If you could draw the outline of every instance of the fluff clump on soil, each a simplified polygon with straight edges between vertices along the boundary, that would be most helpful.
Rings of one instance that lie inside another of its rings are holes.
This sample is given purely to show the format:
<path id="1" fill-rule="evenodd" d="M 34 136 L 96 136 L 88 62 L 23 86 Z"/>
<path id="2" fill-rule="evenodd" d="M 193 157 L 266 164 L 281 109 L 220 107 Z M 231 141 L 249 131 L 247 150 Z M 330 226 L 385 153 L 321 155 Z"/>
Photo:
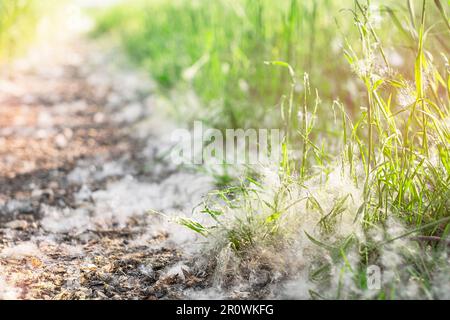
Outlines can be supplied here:
<path id="1" fill-rule="evenodd" d="M 205 252 L 210 259 L 206 259 L 213 270 L 213 281 L 215 286 L 244 292 L 256 288 L 267 289 L 270 285 L 286 281 L 287 291 L 291 291 L 290 296 L 296 296 L 295 291 L 302 297 L 309 291 L 304 289 L 314 286 L 308 279 L 308 269 L 317 261 L 331 261 L 332 259 L 326 249 L 314 243 L 315 239 L 332 244 L 339 243 L 351 237 L 358 238 L 363 237 L 362 224 L 356 217 L 356 213 L 362 202 L 362 192 L 354 186 L 349 178 L 341 174 L 339 170 L 331 172 L 323 183 L 312 180 L 304 185 L 283 179 L 276 169 L 264 168 L 261 173 L 260 184 L 247 186 L 245 191 L 225 204 L 220 205 L 214 210 L 222 213 L 218 218 L 218 224 L 210 229 Z M 293 289 L 294 283 L 303 283 L 302 288 Z"/>
<path id="2" fill-rule="evenodd" d="M 395 291 L 395 298 L 400 299 L 443 297 L 450 289 L 449 281 L 442 281 L 448 274 L 448 257 L 445 255 L 439 259 L 431 258 L 432 251 L 424 252 L 416 241 L 401 236 L 410 230 L 397 219 L 391 216 L 383 223 L 366 226 L 363 214 L 358 213 L 364 201 L 362 188 L 356 186 L 352 179 L 337 168 L 324 177 L 316 177 L 302 184 L 296 182 L 284 180 L 277 170 L 265 169 L 261 173 L 259 185 L 248 184 L 245 191 L 222 203 L 215 203 L 215 207 L 207 206 L 209 210 L 216 213 L 217 224 L 209 228 L 206 236 L 208 240 L 202 252 L 203 259 L 197 260 L 197 267 L 210 270 L 213 287 L 230 297 L 262 297 L 303 299 L 318 298 L 345 299 L 386 297 L 387 292 Z M 420 256 L 429 260 L 430 282 L 439 284 L 430 288 L 414 277 L 414 268 L 418 266 Z M 379 287 L 368 287 L 369 266 L 379 271 Z M 395 242 L 389 240 L 399 237 Z"/>
<path id="3" fill-rule="evenodd" d="M 35 243 L 34 243 L 30 241 L 29 242 L 25 242 L 14 246 L 4 248 L 0 253 L 0 258 L 7 259 L 19 259 L 32 256 L 40 256 L 41 252 Z"/>
<path id="4" fill-rule="evenodd" d="M 19 293 L 20 295 L 19 289 L 11 286 L 2 278 L 1 273 L 1 268 L 0 271 L 0 300 L 14 300 L 18 299 Z"/>

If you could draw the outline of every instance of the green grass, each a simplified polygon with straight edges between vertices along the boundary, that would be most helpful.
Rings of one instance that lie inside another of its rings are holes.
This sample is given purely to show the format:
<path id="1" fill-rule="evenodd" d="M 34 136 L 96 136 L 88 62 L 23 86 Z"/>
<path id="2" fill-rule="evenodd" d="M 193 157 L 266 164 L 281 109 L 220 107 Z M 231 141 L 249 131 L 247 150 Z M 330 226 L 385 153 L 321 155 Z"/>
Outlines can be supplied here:
<path id="1" fill-rule="evenodd" d="M 373 297 L 381 299 L 404 298 L 405 282 L 418 282 L 418 297 L 437 297 L 433 287 L 446 258 L 441 256 L 446 250 L 450 228 L 450 76 L 447 40 L 450 33 L 447 7 L 443 1 L 387 1 L 373 9 L 369 1 L 282 1 L 277 3 L 266 1 L 181 1 L 145 3 L 139 2 L 129 8 L 119 7 L 99 16 L 98 35 L 113 31 L 118 35 L 133 61 L 150 71 L 163 90 L 193 90 L 200 98 L 208 124 L 223 128 L 278 127 L 286 130 L 283 160 L 272 172 L 271 179 L 243 178 L 241 184 L 219 190 L 204 204 L 205 212 L 214 222 L 206 226 L 194 220 L 183 218 L 178 222 L 206 237 L 211 245 L 211 257 L 227 255 L 236 261 L 232 278 L 242 281 L 248 269 L 267 267 L 275 273 L 292 272 L 287 266 L 296 266 L 297 260 L 284 261 L 291 247 L 302 251 L 317 250 L 317 254 L 308 255 L 311 280 L 321 279 L 310 297 L 347 298 L 362 297 L 361 292 L 368 288 L 364 269 L 371 264 L 383 264 L 383 255 L 394 254 L 402 263 L 396 266 L 396 277 Z M 402 233 L 394 232 L 389 226 L 394 220 L 403 227 Z M 217 259 L 215 268 L 222 271 L 230 267 Z M 353 289 L 345 288 L 348 274 L 352 278 Z M 342 49 L 332 50 L 336 42 L 342 43 Z M 220 183 L 229 186 L 230 178 Z"/>
<path id="2" fill-rule="evenodd" d="M 35 1 L 29 0 L 0 0 L 0 63 L 8 63 L 17 55 L 23 52 L 23 51 L 32 40 L 35 33 L 36 26 L 42 12 L 41 11 L 45 1 L 40 1 L 39 4 Z"/>
<path id="3" fill-rule="evenodd" d="M 340 68 L 345 60 L 341 55 L 336 55 L 336 59 L 329 59 L 327 66 L 320 63 L 326 60 L 336 35 L 335 24 L 332 13 L 338 12 L 339 5 L 335 1 L 323 0 L 313 2 L 297 1 L 233 1 L 180 1 L 132 2 L 101 15 L 96 34 L 101 34 L 112 29 L 119 32 L 132 59 L 149 71 L 164 88 L 181 87 L 185 89 L 193 88 L 202 100 L 205 108 L 211 109 L 213 115 L 205 120 L 219 127 L 261 127 L 265 125 L 280 125 L 277 105 L 291 82 L 289 75 L 285 70 L 271 68 L 263 62 L 269 60 L 280 60 L 289 62 L 294 68 L 311 73 L 311 77 L 320 82 Z M 326 85 L 321 89 L 330 95 L 340 89 Z"/>
<path id="4" fill-rule="evenodd" d="M 192 89 L 202 98 L 203 106 L 212 110 L 206 120 L 213 125 L 223 127 L 250 127 L 279 126 L 281 121 L 278 110 L 281 97 L 289 93 L 290 77 L 286 70 L 270 68 L 263 61 L 285 61 L 301 74 L 308 72 L 313 86 L 320 86 L 321 97 L 328 102 L 339 96 L 348 103 L 348 108 L 357 109 L 361 101 L 347 87 L 352 78 L 339 46 L 344 40 L 342 35 L 356 35 L 351 12 L 339 10 L 354 7 L 354 2 L 350 0 L 342 2 L 328 0 L 308 1 L 288 0 L 275 2 L 267 0 L 252 1 L 248 0 L 193 1 L 178 0 L 174 1 L 133 1 L 99 15 L 98 29 L 93 33 L 98 35 L 115 30 L 122 39 L 128 53 L 135 62 L 147 69 L 163 88 Z M 402 41 L 402 45 L 397 47 L 401 54 L 408 55 L 414 41 L 401 23 L 398 24 L 399 32 L 392 32 L 392 19 L 384 19 L 380 27 L 393 43 Z M 404 3 L 400 4 L 396 1 L 389 1 L 378 7 L 376 14 L 393 17 L 394 21 L 403 19 Z M 446 46 L 443 33 L 429 38 L 440 38 L 438 46 Z M 341 81 L 331 81 L 337 73 Z M 439 16 L 435 8 L 432 16 Z"/>

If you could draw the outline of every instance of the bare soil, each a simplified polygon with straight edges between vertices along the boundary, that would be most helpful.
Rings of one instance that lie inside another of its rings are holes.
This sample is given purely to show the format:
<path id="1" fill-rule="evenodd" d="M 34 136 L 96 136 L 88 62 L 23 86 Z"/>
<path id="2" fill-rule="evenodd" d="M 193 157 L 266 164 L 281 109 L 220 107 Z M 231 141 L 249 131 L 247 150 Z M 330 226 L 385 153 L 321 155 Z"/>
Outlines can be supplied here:
<path id="1" fill-rule="evenodd" d="M 172 244 L 170 231 L 152 225 L 162 222 L 160 218 L 150 217 L 141 208 L 121 206 L 129 195 L 117 195 L 119 203 L 103 200 L 100 195 L 118 192 L 110 186 L 120 186 L 126 182 L 157 188 L 164 184 L 166 189 L 158 191 L 169 198 L 169 207 L 177 208 L 176 199 L 183 195 L 189 197 L 176 181 L 176 188 L 168 188 L 171 177 L 179 177 L 180 172 L 155 156 L 159 141 L 157 133 L 150 133 L 143 139 L 133 135 L 134 125 L 151 116 L 151 106 L 145 102 L 152 93 L 129 68 L 122 72 L 116 65 L 120 55 L 111 50 L 93 49 L 89 44 L 77 42 L 77 46 L 65 47 L 53 56 L 46 53 L 42 59 L 26 60 L 7 76 L 2 76 L 0 90 L 0 287 L 0 298 L 39 299 L 150 299 L 183 298 L 183 289 L 207 286 L 206 276 L 189 272 L 189 262 L 179 246 Z M 70 217 L 79 213 L 80 219 Z"/>

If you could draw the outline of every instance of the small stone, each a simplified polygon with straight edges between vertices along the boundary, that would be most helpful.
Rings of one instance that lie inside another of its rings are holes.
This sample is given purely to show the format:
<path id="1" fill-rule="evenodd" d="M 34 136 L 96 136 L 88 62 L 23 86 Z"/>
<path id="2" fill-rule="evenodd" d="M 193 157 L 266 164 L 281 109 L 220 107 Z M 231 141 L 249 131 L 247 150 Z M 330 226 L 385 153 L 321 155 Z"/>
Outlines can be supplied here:
<path id="1" fill-rule="evenodd" d="M 103 123 L 105 119 L 105 117 L 104 113 L 100 112 L 97 112 L 94 116 L 94 122 L 97 123 Z"/>
<path id="2" fill-rule="evenodd" d="M 32 191 L 31 196 L 32 198 L 37 199 L 38 199 L 44 196 L 48 199 L 52 200 L 54 198 L 54 194 L 52 189 L 36 189 Z"/>
<path id="3" fill-rule="evenodd" d="M 67 147 L 68 143 L 67 139 L 66 138 L 63 134 L 58 134 L 55 139 L 56 146 L 61 149 Z"/>
<path id="4" fill-rule="evenodd" d="M 14 220 L 12 221 L 7 223 L 4 225 L 8 228 L 18 230 L 23 230 L 27 229 L 28 225 L 28 222 L 24 220 Z"/>
<path id="5" fill-rule="evenodd" d="M 38 268 L 42 266 L 43 263 L 42 262 L 39 258 L 33 257 L 31 259 L 31 264 L 34 268 Z"/>

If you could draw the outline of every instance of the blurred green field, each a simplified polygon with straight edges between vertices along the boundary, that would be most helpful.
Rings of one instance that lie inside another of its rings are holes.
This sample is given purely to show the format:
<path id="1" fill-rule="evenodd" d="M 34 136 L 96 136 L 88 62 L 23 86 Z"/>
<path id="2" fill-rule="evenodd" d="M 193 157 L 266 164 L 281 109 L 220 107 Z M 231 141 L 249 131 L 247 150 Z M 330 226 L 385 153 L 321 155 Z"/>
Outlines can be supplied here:
<path id="1" fill-rule="evenodd" d="M 273 113 L 268 111 L 274 110 L 282 95 L 289 91 L 290 77 L 286 70 L 269 67 L 263 63 L 268 60 L 280 60 L 288 62 L 298 71 L 311 73 L 311 77 L 324 84 L 322 90 L 329 94 L 341 90 L 325 80 L 345 64 L 343 56 L 339 54 L 335 22 L 331 12 L 337 13 L 341 5 L 334 1 L 307 2 L 303 1 L 142 1 L 128 2 L 100 17 L 97 34 L 113 29 L 119 32 L 132 59 L 147 69 L 164 88 L 183 87 L 192 87 L 201 98 L 205 108 L 211 108 L 210 124 L 224 127 L 241 127 L 273 125 Z"/>
<path id="2" fill-rule="evenodd" d="M 361 87 L 354 79 L 354 75 L 343 54 L 346 39 L 353 45 L 358 45 L 359 38 L 351 10 L 355 10 L 355 2 L 350 0 L 342 1 L 325 0 L 309 1 L 288 0 L 280 1 L 261 0 L 255 1 L 245 0 L 193 1 L 176 0 L 172 1 L 129 1 L 99 16 L 96 36 L 109 31 L 118 32 L 131 59 L 148 70 L 163 88 L 193 88 L 203 101 L 203 107 L 212 109 L 207 120 L 213 125 L 221 127 L 262 127 L 270 125 L 280 126 L 279 105 L 282 96 L 289 94 L 290 78 L 288 70 L 267 66 L 263 62 L 275 60 L 289 63 L 302 80 L 304 71 L 308 73 L 312 87 L 319 88 L 321 98 L 329 102 L 339 97 L 351 110 L 358 110 L 361 103 L 360 93 Z M 390 49 L 387 54 L 393 65 L 409 78 L 413 77 L 411 65 L 414 60 L 415 41 L 408 32 L 407 1 L 385 1 L 371 5 L 371 17 L 380 37 L 385 40 Z M 444 37 L 449 35 L 434 31 L 435 35 L 429 37 L 428 42 L 432 42 L 435 50 L 449 50 Z M 429 21 L 442 21 L 438 10 L 431 3 L 428 14 Z M 419 15 L 420 1 L 413 1 L 415 15 Z M 328 110 L 323 110 L 322 116 L 328 117 Z M 299 84 L 296 91 L 302 91 Z"/>
<path id="3" fill-rule="evenodd" d="M 23 52 L 23 51 L 32 40 L 35 33 L 35 29 L 40 16 L 40 8 L 45 1 L 40 2 L 29 0 L 0 0 L 0 63 L 10 62 L 13 57 Z"/>

